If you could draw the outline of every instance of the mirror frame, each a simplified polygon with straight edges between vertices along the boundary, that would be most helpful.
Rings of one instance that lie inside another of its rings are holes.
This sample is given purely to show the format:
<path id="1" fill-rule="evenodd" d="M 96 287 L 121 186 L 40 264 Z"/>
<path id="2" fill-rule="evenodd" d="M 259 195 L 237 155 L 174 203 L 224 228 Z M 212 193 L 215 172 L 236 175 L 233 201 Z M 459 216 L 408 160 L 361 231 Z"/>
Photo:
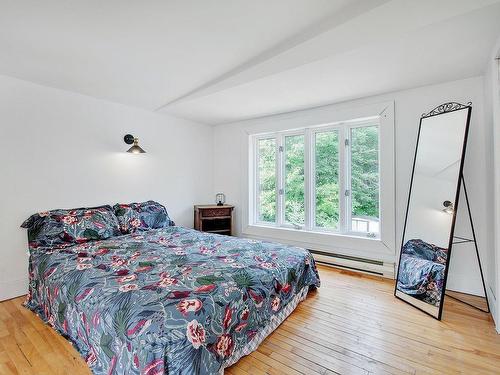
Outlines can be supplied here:
<path id="1" fill-rule="evenodd" d="M 449 268 L 452 250 L 457 211 L 458 211 L 460 193 L 461 189 L 463 168 L 466 154 L 466 149 L 469 131 L 472 108 L 472 101 L 464 105 L 457 102 L 448 102 L 438 106 L 429 112 L 421 115 L 418 132 L 412 168 L 412 172 L 405 216 L 404 228 L 399 251 L 398 270 L 396 275 L 396 279 L 394 291 L 394 296 L 399 299 L 438 320 L 441 320 Z M 454 203 L 454 208 L 449 239 L 446 263 L 444 273 L 444 277 L 442 291 L 439 306 L 438 317 L 411 303 L 409 301 L 398 296 L 397 282 L 398 282 L 401 263 L 401 251 L 404 245 L 410 202 L 412 192 L 415 168 L 422 125 L 422 121 L 427 118 L 462 110 L 467 110 L 467 116 L 463 142 L 456 192 Z"/>

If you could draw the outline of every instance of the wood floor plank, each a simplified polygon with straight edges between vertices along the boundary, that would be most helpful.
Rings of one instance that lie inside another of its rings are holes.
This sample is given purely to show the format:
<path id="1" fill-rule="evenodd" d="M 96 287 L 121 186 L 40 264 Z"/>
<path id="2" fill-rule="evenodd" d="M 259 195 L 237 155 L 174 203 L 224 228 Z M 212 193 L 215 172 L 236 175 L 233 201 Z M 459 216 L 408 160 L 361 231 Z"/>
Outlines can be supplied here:
<path id="1" fill-rule="evenodd" d="M 319 266 L 323 286 L 319 290 L 310 293 L 286 321 L 259 346 L 258 350 L 243 358 L 225 372 L 231 375 L 312 375 L 357 374 L 364 375 L 391 374 L 395 375 L 412 374 L 424 375 L 431 374 L 500 374 L 500 336 L 496 333 L 491 315 L 480 312 L 451 298 L 445 298 L 443 321 L 437 321 L 393 297 L 393 281 L 376 277 Z M 30 311 L 23 307 L 24 296 L 0 303 L 0 374 L 11 375 L 24 374 L 28 375 L 57 374 L 89 375 L 90 371 L 71 344 L 55 332 Z"/>

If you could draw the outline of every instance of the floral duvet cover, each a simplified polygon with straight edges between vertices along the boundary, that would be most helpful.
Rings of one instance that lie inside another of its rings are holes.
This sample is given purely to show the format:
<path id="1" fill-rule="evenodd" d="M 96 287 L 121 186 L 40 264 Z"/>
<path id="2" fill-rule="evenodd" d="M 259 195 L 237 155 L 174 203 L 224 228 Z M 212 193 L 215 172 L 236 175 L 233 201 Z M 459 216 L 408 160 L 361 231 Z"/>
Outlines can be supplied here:
<path id="1" fill-rule="evenodd" d="M 444 276 L 447 258 L 447 250 L 425 242 L 419 239 L 411 239 L 405 243 L 402 250 L 399 274 L 397 284 L 397 289 L 405 293 L 435 306 L 439 306 L 443 290 L 444 280 Z"/>
<path id="2" fill-rule="evenodd" d="M 94 374 L 216 374 L 255 348 L 291 311 L 306 294 L 309 287 L 318 287 L 320 282 L 312 256 L 304 249 L 276 244 L 203 233 L 179 227 L 168 227 L 58 249 L 40 248 L 31 251 L 29 267 L 30 277 L 29 293 L 26 305 L 60 333 L 71 341 L 84 358 Z"/>

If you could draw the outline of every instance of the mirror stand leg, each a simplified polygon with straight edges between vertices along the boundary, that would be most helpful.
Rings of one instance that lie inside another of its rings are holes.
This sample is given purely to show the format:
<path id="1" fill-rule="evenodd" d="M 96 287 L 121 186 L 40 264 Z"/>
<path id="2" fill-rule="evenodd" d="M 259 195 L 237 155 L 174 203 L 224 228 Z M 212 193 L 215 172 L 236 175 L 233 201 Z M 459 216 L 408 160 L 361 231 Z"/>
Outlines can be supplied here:
<path id="1" fill-rule="evenodd" d="M 486 310 L 476 306 L 472 304 L 462 300 L 456 297 L 445 293 L 446 296 L 472 307 L 478 310 L 487 313 L 491 313 L 490 309 L 488 296 L 485 282 L 482 267 L 480 256 L 477 243 L 474 225 L 471 211 L 466 187 L 465 180 L 462 173 L 460 178 L 463 185 L 466 202 L 471 229 L 473 238 L 470 242 L 474 243 L 475 250 L 478 262 L 480 273 L 483 289 L 485 296 L 487 308 Z"/>

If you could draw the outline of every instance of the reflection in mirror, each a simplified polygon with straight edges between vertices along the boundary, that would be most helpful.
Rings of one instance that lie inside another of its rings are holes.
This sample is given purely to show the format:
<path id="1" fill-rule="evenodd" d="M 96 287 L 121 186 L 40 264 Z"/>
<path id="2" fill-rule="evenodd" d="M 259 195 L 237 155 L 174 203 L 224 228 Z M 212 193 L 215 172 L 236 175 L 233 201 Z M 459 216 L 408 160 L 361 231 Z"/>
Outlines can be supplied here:
<path id="1" fill-rule="evenodd" d="M 483 312 L 490 312 L 489 308 L 488 301 L 485 296 L 474 295 L 467 293 L 461 293 L 461 292 L 446 290 L 446 296 L 454 299 L 458 301 L 466 304 L 474 308 Z"/>
<path id="2" fill-rule="evenodd" d="M 437 108 L 427 115 L 423 115 L 421 119 L 407 209 L 406 219 L 400 256 L 396 289 L 396 296 L 437 318 L 440 319 L 453 233 L 461 174 L 471 108 L 457 103 L 448 103 Z"/>

